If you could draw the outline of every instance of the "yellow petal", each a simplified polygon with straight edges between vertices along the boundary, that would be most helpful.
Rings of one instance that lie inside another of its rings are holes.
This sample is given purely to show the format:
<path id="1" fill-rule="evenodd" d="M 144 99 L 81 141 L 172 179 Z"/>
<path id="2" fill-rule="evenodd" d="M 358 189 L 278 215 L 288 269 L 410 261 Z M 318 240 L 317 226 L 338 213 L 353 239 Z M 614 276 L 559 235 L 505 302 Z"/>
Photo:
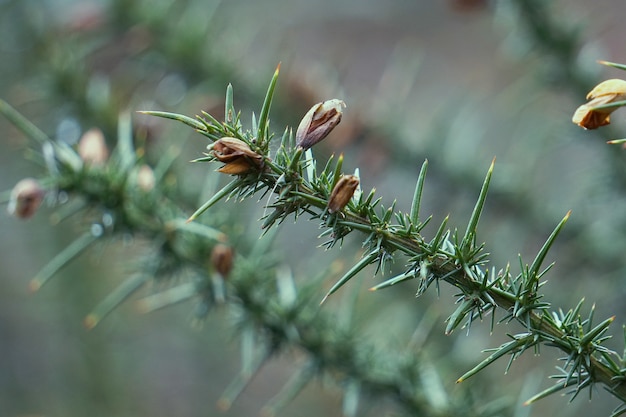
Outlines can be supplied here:
<path id="1" fill-rule="evenodd" d="M 610 94 L 615 94 L 620 96 L 619 100 L 626 96 L 626 81 L 619 79 L 609 79 L 599 84 L 590 91 L 586 97 L 588 100 L 591 99 Z"/>
<path id="2" fill-rule="evenodd" d="M 595 111 L 591 110 L 593 106 L 589 106 L 588 104 L 584 104 L 579 107 L 574 114 L 572 121 L 579 126 L 585 129 L 595 129 L 602 126 L 606 125 L 610 123 L 610 113 L 607 113 L 599 111 Z"/>

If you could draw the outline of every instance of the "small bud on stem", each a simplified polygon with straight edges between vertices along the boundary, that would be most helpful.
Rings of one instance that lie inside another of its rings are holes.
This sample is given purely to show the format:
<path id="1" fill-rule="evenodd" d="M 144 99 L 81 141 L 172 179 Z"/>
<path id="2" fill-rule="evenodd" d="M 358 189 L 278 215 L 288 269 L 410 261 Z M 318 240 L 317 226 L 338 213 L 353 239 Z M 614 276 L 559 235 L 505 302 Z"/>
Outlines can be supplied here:
<path id="1" fill-rule="evenodd" d="M 33 216 L 41 204 L 46 193 L 37 180 L 30 178 L 26 178 L 19 181 L 14 187 L 11 193 L 9 203 L 7 207 L 8 212 L 18 218 L 23 219 L 27 219 Z"/>
<path id="2" fill-rule="evenodd" d="M 328 202 L 328 212 L 332 214 L 332 213 L 340 211 L 345 207 L 352 197 L 359 184 L 359 179 L 353 175 L 344 175 L 339 179 L 332 192 Z"/>
<path id="3" fill-rule="evenodd" d="M 224 173 L 236 175 L 245 173 L 253 169 L 259 169 L 263 167 L 263 157 L 255 152 L 243 141 L 239 139 L 230 137 L 223 137 L 212 144 L 213 157 L 226 164 L 217 171 Z"/>
<path id="4" fill-rule="evenodd" d="M 94 166 L 101 166 L 105 164 L 109 156 L 109 153 L 103 132 L 97 128 L 92 128 L 84 133 L 81 138 L 78 145 L 78 153 L 81 158 L 87 165 Z"/>
<path id="5" fill-rule="evenodd" d="M 216 271 L 225 279 L 229 275 L 231 270 L 232 270 L 234 253 L 232 247 L 222 244 L 218 244 L 213 247 L 211 254 L 211 262 Z"/>
<path id="6" fill-rule="evenodd" d="M 341 100 L 337 99 L 332 99 L 315 105 L 305 114 L 298 127 L 296 134 L 296 145 L 306 150 L 310 148 L 322 140 L 338 125 L 341 120 L 342 114 L 342 107 L 345 107 L 345 103 Z"/>
<path id="7" fill-rule="evenodd" d="M 155 186 L 156 179 L 153 171 L 151 167 L 143 163 L 139 168 L 137 172 L 136 181 L 137 186 L 143 191 L 147 193 L 153 190 Z"/>

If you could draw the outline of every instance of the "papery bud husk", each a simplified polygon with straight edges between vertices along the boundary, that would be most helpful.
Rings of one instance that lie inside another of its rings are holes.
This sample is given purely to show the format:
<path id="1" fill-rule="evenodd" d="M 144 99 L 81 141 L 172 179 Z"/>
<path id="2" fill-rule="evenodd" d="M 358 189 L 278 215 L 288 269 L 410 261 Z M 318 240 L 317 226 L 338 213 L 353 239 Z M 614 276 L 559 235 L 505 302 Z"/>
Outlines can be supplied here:
<path id="1" fill-rule="evenodd" d="M 103 132 L 97 128 L 92 128 L 84 133 L 81 138 L 78 145 L 78 153 L 81 158 L 87 165 L 96 166 L 101 166 L 105 164 L 109 156 L 109 152 Z"/>
<path id="2" fill-rule="evenodd" d="M 226 164 L 217 171 L 229 174 L 242 174 L 254 169 L 259 169 L 263 167 L 263 157 L 251 149 L 247 143 L 239 139 L 230 137 L 223 137 L 212 144 L 211 148 L 213 152 L 213 156 L 218 160 Z"/>
<path id="3" fill-rule="evenodd" d="M 310 148 L 322 140 L 338 125 L 341 120 L 342 114 L 342 109 L 345 105 L 344 101 L 337 99 L 332 99 L 316 104 L 305 114 L 298 127 L 296 134 L 296 144 L 305 150 Z"/>
<path id="4" fill-rule="evenodd" d="M 618 107 L 602 109 L 594 109 L 595 107 L 620 101 L 626 100 L 626 81 L 619 79 L 611 79 L 598 84 L 586 97 L 590 101 L 578 107 L 573 116 L 572 122 L 586 129 L 595 129 L 602 126 L 610 124 L 610 116 Z"/>
<path id="5" fill-rule="evenodd" d="M 10 200 L 6 210 L 12 215 L 21 219 L 27 219 L 33 216 L 41 204 L 45 196 L 45 191 L 37 180 L 30 178 L 26 178 L 19 181 L 11 191 Z"/>
<path id="6" fill-rule="evenodd" d="M 227 245 L 221 244 L 216 244 L 213 248 L 211 255 L 211 261 L 212 265 L 217 272 L 224 278 L 228 276 L 232 270 L 234 254 L 233 248 Z"/>
<path id="7" fill-rule="evenodd" d="M 240 158 L 228 163 L 217 170 L 218 172 L 231 175 L 239 175 L 244 174 L 248 172 L 252 169 L 252 166 L 249 161 L 248 161 L 243 158 Z"/>
<path id="8" fill-rule="evenodd" d="M 354 194 L 355 191 L 359 184 L 359 178 L 353 175 L 343 175 L 338 181 L 331 193 L 328 203 L 328 212 L 332 213 L 340 211 L 346 206 Z"/>

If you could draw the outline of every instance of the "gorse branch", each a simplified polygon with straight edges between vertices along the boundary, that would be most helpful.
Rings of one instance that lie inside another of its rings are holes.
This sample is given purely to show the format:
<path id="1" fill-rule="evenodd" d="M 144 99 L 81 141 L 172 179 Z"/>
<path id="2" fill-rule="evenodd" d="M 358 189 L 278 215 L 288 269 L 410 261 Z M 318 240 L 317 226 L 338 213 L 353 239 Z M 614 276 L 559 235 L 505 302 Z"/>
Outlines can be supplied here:
<path id="1" fill-rule="evenodd" d="M 585 315 L 582 301 L 570 310 L 553 310 L 540 291 L 551 265 L 546 266 L 547 254 L 570 216 L 563 217 L 530 265 L 519 259 L 519 273 L 508 265 L 501 270 L 491 265 L 485 246 L 478 241 L 478 228 L 495 166 L 489 168 L 466 228 L 450 230 L 445 216 L 431 237 L 422 232 L 433 217 L 423 217 L 420 210 L 428 163 L 422 165 L 408 214 L 397 210 L 395 202 L 388 207 L 373 192 L 362 191 L 358 172 L 344 174 L 342 154 L 322 163 L 314 158 L 314 145 L 325 138 L 342 118 L 343 101 L 333 99 L 313 106 L 294 133 L 288 128 L 277 134 L 270 129 L 270 113 L 278 78 L 278 68 L 264 96 L 258 117 L 253 114 L 250 129 L 245 129 L 234 105 L 233 87 L 227 87 L 224 122 L 203 111 L 199 118 L 164 112 L 146 112 L 182 122 L 210 139 L 209 150 L 196 161 L 222 164 L 218 171 L 231 179 L 190 215 L 181 195 L 164 178 L 173 179 L 168 167 L 178 154 L 170 151 L 153 167 L 146 162 L 141 141 L 133 140 L 129 115 L 119 118 L 118 146 L 111 156 L 100 145 L 75 148 L 51 139 L 4 102 L 0 102 L 0 111 L 34 141 L 39 152 L 34 156 L 48 171 L 40 180 L 22 180 L 11 193 L 0 194 L 0 201 L 9 201 L 9 210 L 18 217 L 31 217 L 46 196 L 56 197 L 55 222 L 79 213 L 87 224 L 80 235 L 45 266 L 30 283 L 33 290 L 40 289 L 68 263 L 102 241 L 131 234 L 153 243 L 142 260 L 143 267 L 110 293 L 83 321 L 90 329 L 147 282 L 185 276 L 189 280 L 140 301 L 146 312 L 192 298 L 196 300 L 199 319 L 221 302 L 238 313 L 242 350 L 242 372 L 226 391 L 219 404 L 227 408 L 261 366 L 275 354 L 294 348 L 306 352 L 306 363 L 264 411 L 273 415 L 316 375 L 329 375 L 344 388 L 344 415 L 355 415 L 360 392 L 373 392 L 379 397 L 395 399 L 406 413 L 424 415 L 486 415 L 485 404 L 454 398 L 424 382 L 433 375 L 419 352 L 390 353 L 376 348 L 360 338 L 357 331 L 337 324 L 321 302 L 333 296 L 369 265 L 375 265 L 378 274 L 390 261 L 407 264 L 404 271 L 371 287 L 373 292 L 411 280 L 416 283 L 418 296 L 444 281 L 458 289 L 457 307 L 447 320 L 446 334 L 491 314 L 491 326 L 519 322 L 525 331 L 511 336 L 505 344 L 489 351 L 489 356 L 457 379 L 462 383 L 501 357 L 517 358 L 529 348 L 554 347 L 565 354 L 554 386 L 528 399 L 528 404 L 550 394 L 570 390 L 573 396 L 599 382 L 625 403 L 624 358 L 604 346 L 613 317 L 594 322 L 594 307 Z M 320 221 L 326 248 L 335 248 L 349 234 L 361 236 L 364 254 L 322 297 L 312 295 L 319 286 L 315 280 L 297 289 L 290 273 L 277 267 L 276 258 L 269 248 L 273 228 L 292 215 L 297 219 Z M 113 33 L 120 36 L 129 28 L 141 27 L 155 43 L 166 45 L 165 55 L 192 85 L 205 80 L 208 73 L 230 80 L 240 72 L 212 56 L 206 60 L 206 35 L 219 19 L 203 19 L 189 36 L 188 21 L 179 17 L 184 8 L 155 13 L 149 25 L 137 25 L 140 7 L 121 1 L 113 2 Z M 583 92 L 593 83 L 579 65 L 577 32 L 559 26 L 544 1 L 514 0 L 521 21 L 546 55 L 558 63 L 558 80 Z M 37 48 L 32 52 L 53 51 L 54 58 L 40 56 L 61 100 L 74 103 L 81 118 L 95 121 L 111 137 L 119 110 L 114 100 L 95 100 L 83 65 L 84 54 L 55 55 L 65 48 Z M 219 204 L 224 199 L 258 199 L 265 210 L 260 224 L 267 238 L 254 244 L 244 241 L 227 225 L 242 221 Z M 608 123 L 608 114 L 626 103 L 615 96 L 609 104 L 587 105 L 593 123 L 584 126 Z M 623 172 L 623 153 L 612 153 L 615 173 Z M 40 43 L 56 39 L 38 28 L 33 30 Z M 405 146 L 392 146 L 397 154 L 410 155 Z M 623 70 L 622 64 L 605 63 Z M 443 405 L 432 398 L 444 397 Z M 69 194 L 70 204 L 62 203 Z"/>
<path id="2" fill-rule="evenodd" d="M 509 266 L 500 270 L 491 267 L 483 244 L 477 243 L 478 227 L 496 162 L 491 163 L 464 233 L 448 229 L 446 216 L 430 240 L 421 233 L 432 217 L 421 220 L 421 199 L 428 165 L 425 161 L 418 177 L 410 212 L 402 213 L 392 206 L 384 207 L 373 191 L 363 192 L 358 175 L 342 174 L 343 156 L 331 157 L 320 170 L 311 148 L 326 137 L 341 119 L 343 103 L 339 99 L 317 104 L 305 116 L 295 135 L 287 128 L 279 138 L 269 133 L 269 113 L 278 77 L 278 68 L 272 79 L 257 122 L 253 117 L 252 130 L 244 130 L 238 113 L 233 108 L 233 88 L 228 86 L 224 123 L 205 113 L 195 118 L 164 112 L 143 112 L 185 123 L 209 139 L 209 151 L 196 162 L 222 162 L 218 171 L 234 178 L 184 221 L 174 198 L 157 186 L 154 171 L 135 155 L 127 117 L 121 117 L 118 146 L 109 159 L 101 134 L 92 131 L 81 140 L 78 151 L 43 137 L 41 132 L 4 102 L 0 110 L 24 132 L 43 147 L 42 159 L 50 173 L 45 182 L 47 189 L 81 195 L 86 209 L 98 208 L 104 214 L 88 231 L 58 255 L 32 281 L 31 288 L 38 289 L 72 259 L 101 239 L 119 233 L 140 234 L 158 245 L 157 255 L 150 257 L 152 268 L 129 278 L 97 306 L 84 322 L 90 328 L 151 278 L 172 272 L 172 266 L 193 268 L 196 279 L 142 301 L 145 310 L 152 310 L 199 295 L 202 313 L 218 302 L 234 302 L 243 309 L 242 331 L 261 340 L 260 359 L 252 360 L 249 353 L 242 357 L 246 370 L 226 393 L 221 405 L 226 406 L 245 386 L 256 370 L 276 351 L 295 344 L 312 355 L 310 362 L 269 408 L 278 407 L 302 389 L 313 375 L 330 370 L 340 372 L 348 385 L 392 396 L 408 410 L 436 415 L 460 412 L 451 405 L 443 413 L 424 397 L 416 381 L 407 391 L 404 367 L 409 366 L 412 377 L 419 377 L 419 356 L 400 364 L 385 355 L 376 365 L 367 349 L 355 348 L 354 335 L 338 327 L 335 336 L 331 326 L 310 303 L 310 296 L 296 297 L 280 295 L 274 311 L 266 302 L 274 296 L 272 289 L 259 290 L 257 282 L 268 282 L 258 271 L 271 271 L 267 254 L 263 251 L 247 260 L 240 254 L 227 287 L 231 290 L 224 295 L 223 280 L 231 274 L 233 252 L 221 249 L 228 236 L 207 224 L 192 222 L 224 198 L 245 199 L 261 193 L 260 201 L 267 201 L 261 227 L 267 231 L 293 214 L 296 219 L 305 213 L 309 219 L 320 221 L 328 249 L 338 245 L 348 233 L 359 232 L 363 237 L 364 256 L 329 289 L 322 301 L 340 289 L 368 265 L 384 271 L 386 262 L 404 257 L 407 267 L 403 273 L 375 285 L 371 290 L 379 290 L 409 280 L 418 280 L 418 295 L 422 294 L 434 283 L 446 282 L 459 289 L 456 309 L 447 320 L 446 334 L 490 313 L 494 327 L 497 309 L 505 313 L 498 323 L 516 321 L 527 331 L 510 336 L 511 340 L 497 348 L 480 363 L 457 379 L 462 382 L 507 354 L 513 360 L 528 349 L 543 345 L 556 347 L 567 355 L 556 385 L 530 399 L 528 403 L 572 386 L 575 394 L 599 381 L 618 398 L 625 398 L 623 358 L 603 346 L 612 317 L 594 325 L 593 311 L 586 317 L 581 316 L 582 302 L 569 312 L 553 312 L 540 294 L 546 256 L 570 215 L 563 217 L 529 266 L 520 261 L 520 273 L 513 274 Z M 11 196 L 15 214 L 32 215 L 43 194 L 30 183 Z M 206 271 L 215 270 L 222 278 L 216 282 Z M 400 366 L 389 375 L 378 368 Z M 182 241 L 195 240 L 195 245 L 180 245 Z M 272 155 L 270 142 L 279 140 Z M 459 404 L 465 415 L 471 407 Z M 207 260 L 205 253 L 216 252 Z"/>
<path id="3" fill-rule="evenodd" d="M 327 238 L 326 247 L 333 247 L 350 233 L 358 232 L 363 235 L 364 256 L 327 292 L 324 300 L 339 289 L 368 265 L 376 265 L 378 271 L 385 268 L 385 262 L 404 256 L 407 266 L 406 271 L 375 286 L 371 290 L 378 290 L 407 280 L 418 279 L 418 296 L 434 283 L 447 282 L 460 290 L 457 308 L 448 319 L 447 333 L 497 310 L 504 311 L 504 316 L 499 322 L 515 321 L 524 326 L 526 332 L 511 336 L 511 341 L 499 347 L 484 361 L 460 377 L 458 382 L 464 381 L 500 357 L 508 355 L 513 359 L 528 349 L 543 345 L 556 347 L 566 354 L 560 382 L 546 394 L 574 385 L 577 391 L 599 382 L 620 398 L 626 396 L 626 387 L 620 382 L 623 378 L 623 358 L 605 347 L 606 332 L 613 318 L 594 325 L 592 314 L 584 319 L 580 313 L 582 303 L 566 313 L 552 311 L 540 292 L 544 275 L 551 267 L 543 267 L 548 252 L 569 217 L 569 212 L 556 227 L 530 265 L 520 262 L 520 272 L 514 275 L 508 265 L 505 269 L 488 268 L 488 254 L 484 252 L 484 244 L 477 244 L 477 230 L 493 171 L 495 159 L 489 169 L 464 234 L 446 228 L 446 217 L 431 240 L 426 239 L 421 232 L 430 219 L 420 221 L 419 209 L 426 169 L 425 163 L 418 178 L 411 210 L 408 214 L 396 210 L 395 203 L 385 208 L 380 199 L 374 199 L 374 191 L 367 193 L 360 189 L 358 176 L 341 175 L 343 158 L 331 158 L 320 171 L 310 149 L 316 142 L 302 146 L 302 126 L 309 126 L 312 119 L 318 118 L 324 134 L 315 136 L 317 141 L 323 139 L 337 123 L 326 123 L 342 110 L 327 104 L 339 100 L 332 100 L 314 106 L 300 125 L 295 138 L 288 128 L 280 138 L 276 153 L 268 152 L 267 140 L 271 137 L 265 131 L 262 141 L 258 139 L 254 129 L 244 131 L 239 123 L 217 122 L 213 117 L 202 116 L 192 119 L 181 115 L 146 112 L 150 114 L 172 118 L 191 126 L 210 139 L 209 150 L 201 162 L 220 162 L 224 164 L 218 171 L 234 176 L 233 180 L 191 216 L 191 221 L 219 201 L 231 197 L 242 199 L 261 193 L 260 201 L 268 201 L 262 225 L 266 229 L 280 223 L 291 214 L 296 218 L 306 213 L 310 219 L 317 219 L 326 230 L 322 235 Z M 260 114 L 268 114 L 271 101 L 266 98 Z M 276 86 L 277 71 L 268 88 L 268 97 Z"/>

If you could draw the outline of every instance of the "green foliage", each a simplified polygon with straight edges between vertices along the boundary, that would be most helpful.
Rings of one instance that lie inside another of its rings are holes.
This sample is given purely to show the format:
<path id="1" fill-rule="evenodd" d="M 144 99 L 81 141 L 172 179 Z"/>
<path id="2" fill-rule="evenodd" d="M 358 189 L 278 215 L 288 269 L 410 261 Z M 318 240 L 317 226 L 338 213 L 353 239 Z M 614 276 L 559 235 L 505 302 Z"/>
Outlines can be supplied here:
<path id="1" fill-rule="evenodd" d="M 509 367 L 512 361 L 530 348 L 537 349 L 541 345 L 555 347 L 567 355 L 558 384 L 528 402 L 575 385 L 574 397 L 582 388 L 589 388 L 595 383 L 601 383 L 617 395 L 625 388 L 614 382 L 622 377 L 624 359 L 602 344 L 608 340 L 606 332 L 614 317 L 597 324 L 593 324 L 593 308 L 587 319 L 580 316 L 582 301 L 566 314 L 551 312 L 540 291 L 547 268 L 542 267 L 547 255 L 570 215 L 565 216 L 547 239 L 530 265 L 524 265 L 520 258 L 520 272 L 514 276 L 508 267 L 499 271 L 486 269 L 489 261 L 483 244 L 477 244 L 478 223 L 485 204 L 495 160 L 489 168 L 463 237 L 459 239 L 457 231 L 445 230 L 446 218 L 430 243 L 421 234 L 424 225 L 418 221 L 418 213 L 426 169 L 424 164 L 417 181 L 411 212 L 407 214 L 396 211 L 394 206 L 376 209 L 380 200 L 354 198 L 341 212 L 329 214 L 326 208 L 342 162 L 342 158 L 333 166 L 329 164 L 316 176 L 304 178 L 306 166 L 317 166 L 316 159 L 303 159 L 299 149 L 284 143 L 293 144 L 293 138 L 283 139 L 276 155 L 270 155 L 265 146 L 257 146 L 253 133 L 212 125 L 210 120 L 201 119 L 210 131 L 220 129 L 237 133 L 237 138 L 244 141 L 264 158 L 271 169 L 254 170 L 239 176 L 210 199 L 211 205 L 231 195 L 246 198 L 258 192 L 276 194 L 266 208 L 273 210 L 264 223 L 265 228 L 281 222 L 292 213 L 297 218 L 303 212 L 320 221 L 320 226 L 329 230 L 331 238 L 330 247 L 352 232 L 361 232 L 365 255 L 332 286 L 322 301 L 335 292 L 369 265 L 377 265 L 377 271 L 384 270 L 385 261 L 394 260 L 401 254 L 408 258 L 408 269 L 402 274 L 372 288 L 377 290 L 411 279 L 419 279 L 422 293 L 431 283 L 445 281 L 461 290 L 457 300 L 458 306 L 447 320 L 446 334 L 462 326 L 469 327 L 473 320 L 501 309 L 505 314 L 501 322 L 518 321 L 526 332 L 510 336 L 512 340 L 495 349 L 485 360 L 459 378 L 457 382 L 463 382 L 503 356 L 510 355 Z M 220 161 L 209 153 L 206 162 Z M 189 125 L 182 115 L 173 118 Z M 275 73 L 270 89 L 275 85 Z"/>
<path id="2" fill-rule="evenodd" d="M 0 112 L 33 141 L 33 157 L 47 170 L 41 181 L 55 201 L 59 221 L 79 213 L 84 220 L 82 233 L 39 272 L 30 285 L 37 290 L 71 261 L 97 243 L 131 236 L 150 242 L 151 250 L 139 261 L 138 270 L 108 294 L 84 319 L 90 329 L 129 297 L 150 281 L 169 282 L 170 286 L 141 300 L 142 310 L 151 311 L 190 299 L 196 301 L 195 319 L 202 320 L 223 303 L 236 312 L 236 324 L 241 342 L 241 371 L 223 393 L 219 406 L 228 409 L 263 365 L 277 355 L 295 350 L 304 354 L 304 363 L 263 411 L 273 416 L 317 377 L 331 378 L 343 391 L 343 411 L 346 416 L 358 415 L 358 404 L 369 395 L 394 399 L 404 414 L 433 416 L 513 414 L 511 405 L 455 395 L 437 385 L 437 376 L 425 354 L 410 348 L 398 353 L 379 348 L 329 311 L 326 300 L 352 291 L 355 278 L 371 266 L 380 281 L 370 288 L 373 292 L 403 284 L 415 284 L 418 297 L 447 283 L 455 288 L 455 307 L 441 332 L 451 334 L 489 316 L 492 331 L 507 334 L 508 340 L 490 351 L 487 357 L 458 377 L 459 384 L 473 377 L 498 360 L 508 356 L 506 370 L 525 353 L 550 348 L 564 354 L 553 386 L 528 398 L 527 405 L 554 393 L 569 393 L 571 400 L 587 388 L 590 395 L 595 384 L 600 384 L 622 402 L 626 401 L 624 354 L 618 354 L 607 347 L 613 317 L 594 322 L 595 305 L 585 314 L 582 299 L 573 309 L 554 309 L 541 290 L 552 264 L 546 266 L 549 252 L 571 216 L 567 212 L 528 265 L 519 256 L 519 268 L 494 266 L 487 251 L 494 244 L 479 242 L 479 222 L 484 215 L 489 190 L 497 187 L 493 161 L 477 189 L 479 195 L 465 227 L 453 228 L 447 215 L 429 236 L 425 230 L 434 217 L 421 214 L 428 163 L 422 163 L 408 213 L 398 209 L 395 199 L 389 206 L 372 190 L 357 188 L 341 210 L 329 210 L 330 199 L 344 175 L 344 155 L 316 159 L 317 149 L 298 148 L 292 129 L 276 130 L 270 123 L 271 108 L 276 106 L 279 65 L 269 83 L 258 114 L 250 114 L 250 128 L 244 128 L 241 112 L 236 109 L 233 86 L 227 86 L 223 120 L 204 111 L 193 117 L 162 111 L 142 111 L 147 115 L 178 121 L 208 139 L 207 152 L 193 162 L 223 168 L 230 163 L 219 158 L 216 146 L 225 137 L 241 141 L 239 164 L 248 167 L 217 186 L 189 218 L 186 196 L 167 183 L 178 151 L 167 152 L 149 169 L 156 185 L 148 188 L 138 180 L 140 170 L 149 164 L 143 143 L 135 136 L 128 113 L 122 112 L 115 124 L 109 116 L 120 112 L 112 102 L 106 109 L 78 105 L 112 136 L 117 124 L 117 146 L 104 166 L 89 165 L 76 148 L 51 138 L 2 100 Z M 362 255 L 322 295 L 318 294 L 325 271 L 318 271 L 301 286 L 291 272 L 280 265 L 271 240 L 278 227 L 292 217 L 297 222 L 311 221 L 319 223 L 324 248 L 337 251 L 350 237 L 362 243 Z M 563 79 L 582 89 L 589 82 L 575 66 L 576 37 L 554 24 L 543 1 L 512 1 L 545 51 L 559 57 Z M 196 57 L 210 23 L 180 37 L 172 19 L 158 20 L 155 14 L 152 26 L 156 42 L 184 45 L 184 50 L 170 49 L 171 55 L 182 54 L 187 79 L 199 80 L 215 60 Z M 229 199 L 261 204 L 263 212 L 259 225 L 265 236 L 260 240 L 240 236 L 231 225 L 242 221 L 220 204 Z M 224 277 L 208 255 L 221 243 L 237 248 L 232 271 Z M 85 77 L 68 64 L 58 81 L 78 80 L 71 89 L 61 89 L 77 103 L 85 103 Z M 120 22 L 134 13 L 118 1 Z M 598 110 L 623 106 L 624 101 L 594 108 Z M 394 264 L 394 277 L 383 276 Z M 614 411 L 616 416 L 626 410 L 623 405 Z M 402 154 L 404 148 L 392 145 L 393 150 Z M 509 334 L 512 325 L 523 330 Z M 621 64 L 605 63 L 622 70 Z M 61 202 L 68 195 L 71 204 Z"/>

